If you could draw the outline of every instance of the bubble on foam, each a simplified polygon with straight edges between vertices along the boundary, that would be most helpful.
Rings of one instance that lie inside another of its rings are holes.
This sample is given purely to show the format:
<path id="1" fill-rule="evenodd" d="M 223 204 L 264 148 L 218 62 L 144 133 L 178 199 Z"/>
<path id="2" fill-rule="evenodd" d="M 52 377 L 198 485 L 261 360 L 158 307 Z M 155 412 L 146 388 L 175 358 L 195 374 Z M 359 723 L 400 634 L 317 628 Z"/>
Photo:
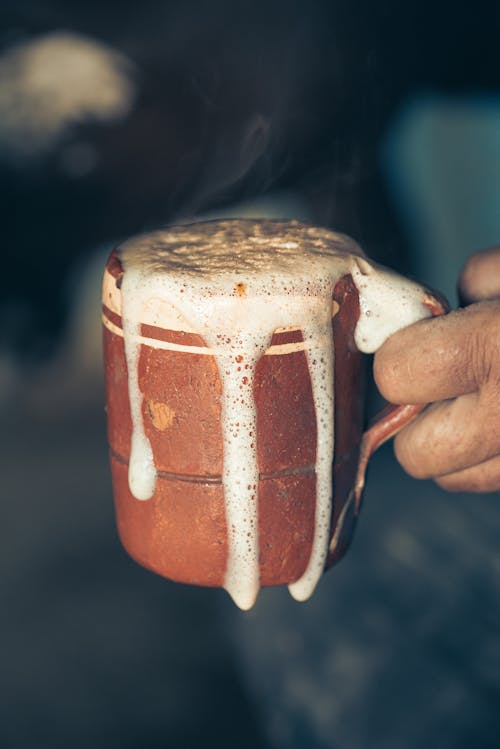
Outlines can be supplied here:
<path id="1" fill-rule="evenodd" d="M 305 600 L 311 595 L 323 571 L 327 558 L 332 510 L 332 468 L 334 449 L 334 350 L 331 329 L 333 288 L 339 279 L 350 273 L 359 292 L 360 316 L 354 336 L 360 351 L 373 352 L 395 330 L 430 314 L 422 303 L 423 288 L 369 263 L 356 243 L 343 235 L 290 222 L 246 221 L 211 222 L 168 229 L 134 238 L 119 248 L 125 271 L 121 292 L 132 423 L 132 446 L 129 471 L 130 492 L 140 500 L 154 495 L 155 470 L 151 446 L 144 432 L 138 370 L 140 347 L 140 322 L 149 301 L 156 298 L 170 301 L 189 330 L 199 331 L 216 359 L 222 386 L 223 483 L 228 537 L 228 556 L 224 586 L 241 609 L 251 609 L 259 590 L 258 486 L 257 427 L 253 387 L 256 364 L 269 348 L 274 331 L 295 326 L 302 329 L 317 421 L 315 527 L 310 557 L 303 575 L 288 587 L 296 600 Z"/>

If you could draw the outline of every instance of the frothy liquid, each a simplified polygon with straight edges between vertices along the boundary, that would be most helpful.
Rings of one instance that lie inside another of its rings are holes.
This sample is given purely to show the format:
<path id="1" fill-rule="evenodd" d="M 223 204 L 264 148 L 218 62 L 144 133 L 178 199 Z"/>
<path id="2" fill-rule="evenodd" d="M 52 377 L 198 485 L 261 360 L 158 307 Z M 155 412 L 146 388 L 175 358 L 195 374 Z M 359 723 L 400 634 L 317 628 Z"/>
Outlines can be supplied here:
<path id="1" fill-rule="evenodd" d="M 160 300 L 174 307 L 183 330 L 194 330 L 203 337 L 217 363 L 222 386 L 223 483 L 228 534 L 228 557 L 224 586 L 241 609 L 251 608 L 259 590 L 257 416 L 253 393 L 255 366 L 269 347 L 274 331 L 284 328 L 300 328 L 303 334 L 317 421 L 315 530 L 310 558 L 302 577 L 288 587 L 294 598 L 304 601 L 311 595 L 323 571 L 327 557 L 332 507 L 332 468 L 334 449 L 334 348 L 332 340 L 332 298 L 335 284 L 350 273 L 360 295 L 360 317 L 355 330 L 355 341 L 361 352 L 374 352 L 394 331 L 431 314 L 423 304 L 424 288 L 368 262 L 359 247 L 348 237 L 291 222 L 248 221 L 209 222 L 159 231 L 134 238 L 118 248 L 124 271 L 121 289 L 123 330 L 127 363 L 132 426 L 129 484 L 131 493 L 140 501 L 153 497 L 156 477 L 153 452 L 144 430 L 138 372 L 141 322 L 149 305 Z"/>

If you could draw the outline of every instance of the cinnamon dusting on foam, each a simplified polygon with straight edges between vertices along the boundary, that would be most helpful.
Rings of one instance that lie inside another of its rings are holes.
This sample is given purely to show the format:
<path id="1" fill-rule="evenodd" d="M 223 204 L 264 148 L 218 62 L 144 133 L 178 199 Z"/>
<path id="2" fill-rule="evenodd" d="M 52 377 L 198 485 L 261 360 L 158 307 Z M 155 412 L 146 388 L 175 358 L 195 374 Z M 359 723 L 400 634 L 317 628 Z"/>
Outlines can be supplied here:
<path id="1" fill-rule="evenodd" d="M 258 483 L 256 409 L 252 393 L 255 367 L 270 345 L 273 333 L 280 328 L 299 327 L 303 332 L 317 421 L 315 530 L 310 559 L 302 577 L 288 587 L 294 599 L 306 600 L 312 593 L 324 569 L 327 556 L 332 509 L 332 466 L 334 446 L 334 350 L 331 331 L 333 289 L 340 278 L 350 273 L 359 292 L 360 317 L 355 330 L 355 341 L 361 352 L 372 353 L 395 331 L 430 314 L 424 303 L 424 288 L 369 262 L 357 244 L 343 235 L 289 221 L 228 220 L 174 227 L 133 238 L 118 248 L 125 273 L 121 285 L 123 330 L 128 371 L 132 426 L 129 484 L 132 494 L 141 501 L 154 496 L 156 473 L 151 446 L 144 431 L 138 373 L 141 322 L 147 305 L 157 299 L 174 309 L 177 316 L 205 339 L 216 360 L 222 385 L 223 482 L 228 533 L 228 559 L 224 586 L 241 609 L 250 609 L 259 592 Z"/>

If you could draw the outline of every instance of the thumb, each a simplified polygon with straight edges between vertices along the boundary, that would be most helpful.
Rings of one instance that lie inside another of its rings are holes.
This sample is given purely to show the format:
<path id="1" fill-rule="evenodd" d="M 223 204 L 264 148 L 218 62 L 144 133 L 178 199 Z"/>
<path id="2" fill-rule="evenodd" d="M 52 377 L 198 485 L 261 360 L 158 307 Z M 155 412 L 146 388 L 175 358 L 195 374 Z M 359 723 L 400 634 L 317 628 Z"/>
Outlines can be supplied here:
<path id="1" fill-rule="evenodd" d="M 500 296 L 500 245 L 474 254 L 466 262 L 459 278 L 459 292 L 461 300 L 465 305 L 480 301 L 496 299 Z"/>

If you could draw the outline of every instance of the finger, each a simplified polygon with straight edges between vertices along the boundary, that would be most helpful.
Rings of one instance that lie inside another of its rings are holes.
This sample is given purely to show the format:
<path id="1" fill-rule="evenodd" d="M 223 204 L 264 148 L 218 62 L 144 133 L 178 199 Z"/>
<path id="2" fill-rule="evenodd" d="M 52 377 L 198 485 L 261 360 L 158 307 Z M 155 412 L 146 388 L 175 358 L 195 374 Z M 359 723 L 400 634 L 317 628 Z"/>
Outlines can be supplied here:
<path id="1" fill-rule="evenodd" d="M 487 395 L 474 393 L 462 396 L 457 399 L 436 404 L 430 407 L 396 437 L 394 445 L 397 459 L 408 473 L 417 478 L 431 478 L 463 470 L 489 459 L 500 453 L 500 436 L 498 428 L 500 417 L 500 409 L 498 402 L 492 403 L 493 399 Z"/>
<path id="2" fill-rule="evenodd" d="M 487 461 L 460 471 L 439 477 L 435 479 L 437 484 L 447 491 L 461 491 L 482 493 L 500 491 L 500 454 Z"/>
<path id="3" fill-rule="evenodd" d="M 461 299 L 466 304 L 483 300 L 494 299 L 500 297 L 500 247 L 495 247 L 472 255 L 467 261 L 461 273 L 459 283 L 459 290 Z"/>
<path id="4" fill-rule="evenodd" d="M 497 343 L 500 333 L 500 302 L 484 302 L 464 309 L 457 310 L 446 315 L 421 321 L 396 333 L 387 340 L 376 354 L 374 361 L 374 375 L 378 388 L 385 398 L 394 403 L 427 403 L 450 398 L 475 391 L 486 379 L 491 369 L 491 360 L 494 355 L 498 356 Z"/>

